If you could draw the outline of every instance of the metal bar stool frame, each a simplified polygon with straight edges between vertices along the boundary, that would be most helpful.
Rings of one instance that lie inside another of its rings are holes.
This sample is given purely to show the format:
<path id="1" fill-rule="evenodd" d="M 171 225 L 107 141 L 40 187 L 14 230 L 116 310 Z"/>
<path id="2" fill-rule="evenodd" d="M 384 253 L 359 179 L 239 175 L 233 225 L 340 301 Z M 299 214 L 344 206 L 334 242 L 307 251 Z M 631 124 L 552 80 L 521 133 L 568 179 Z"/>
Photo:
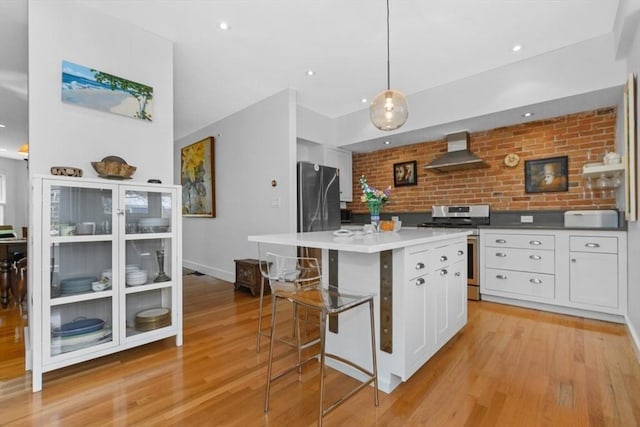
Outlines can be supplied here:
<path id="1" fill-rule="evenodd" d="M 298 345 L 298 363 L 274 375 L 272 371 L 273 352 L 275 340 L 275 330 L 278 299 L 286 299 L 293 303 L 294 307 L 301 306 L 311 310 L 316 310 L 320 312 L 320 350 L 319 354 L 320 368 L 320 394 L 318 426 L 322 426 L 323 417 L 336 408 L 363 388 L 373 383 L 375 407 L 379 405 L 376 349 L 373 299 L 373 295 L 358 295 L 341 292 L 337 287 L 322 288 L 320 271 L 318 267 L 316 277 L 304 278 L 295 280 L 296 289 L 282 292 L 273 286 L 273 282 L 279 280 L 273 275 L 267 275 L 271 287 L 272 305 L 271 331 L 264 410 L 266 414 L 269 409 L 270 388 L 272 382 L 295 369 L 300 370 L 302 365 L 318 356 L 314 355 L 301 361 L 301 350 L 305 346 Z M 326 352 L 325 346 L 327 322 L 330 316 L 337 316 L 341 313 L 366 304 L 368 306 L 370 321 L 372 362 L 372 371 L 340 356 Z M 347 393 L 325 408 L 324 403 L 326 358 L 333 359 L 358 371 L 365 376 L 365 380 Z M 352 298 L 352 302 L 333 306 L 321 301 L 318 300 L 308 293 L 318 291 L 328 296 L 330 300 L 337 301 L 339 297 L 345 297 Z M 312 263 L 317 267 L 317 260 L 313 258 L 295 257 L 285 257 L 273 254 L 267 254 L 267 257 L 276 257 L 294 259 Z M 294 326 L 298 344 L 300 341 L 299 320 L 296 316 Z M 313 287 L 309 288 L 310 283 Z"/>

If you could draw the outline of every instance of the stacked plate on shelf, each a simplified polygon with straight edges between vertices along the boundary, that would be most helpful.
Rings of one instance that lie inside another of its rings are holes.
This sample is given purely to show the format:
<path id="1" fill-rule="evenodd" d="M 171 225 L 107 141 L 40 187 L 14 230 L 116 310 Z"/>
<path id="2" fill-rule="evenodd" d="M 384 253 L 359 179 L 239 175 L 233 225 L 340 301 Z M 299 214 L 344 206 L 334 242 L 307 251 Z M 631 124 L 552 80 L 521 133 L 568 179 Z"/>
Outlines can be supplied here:
<path id="1" fill-rule="evenodd" d="M 169 230 L 170 222 L 170 218 L 141 218 L 138 222 L 138 233 L 157 233 L 166 232 Z"/>
<path id="2" fill-rule="evenodd" d="M 142 285 L 147 283 L 148 275 L 147 271 L 138 268 L 136 269 L 128 269 L 128 266 L 125 275 L 126 282 L 127 286 L 137 286 Z"/>
<path id="3" fill-rule="evenodd" d="M 52 328 L 51 335 L 52 354 L 57 354 L 76 350 L 98 344 L 104 342 L 110 341 L 112 332 L 110 328 L 104 328 L 105 323 L 104 320 L 97 318 L 79 318 L 71 322 L 63 324 L 61 326 Z"/>
<path id="4" fill-rule="evenodd" d="M 148 331 L 172 325 L 171 324 L 171 309 L 164 307 L 148 309 L 135 314 L 135 329 L 139 331 Z"/>
<path id="5" fill-rule="evenodd" d="M 92 276 L 93 277 L 84 277 L 72 278 L 64 279 L 60 281 L 60 287 L 61 295 L 64 296 L 84 293 L 91 292 L 92 288 L 91 289 L 92 283 L 96 281 L 96 277 Z"/>

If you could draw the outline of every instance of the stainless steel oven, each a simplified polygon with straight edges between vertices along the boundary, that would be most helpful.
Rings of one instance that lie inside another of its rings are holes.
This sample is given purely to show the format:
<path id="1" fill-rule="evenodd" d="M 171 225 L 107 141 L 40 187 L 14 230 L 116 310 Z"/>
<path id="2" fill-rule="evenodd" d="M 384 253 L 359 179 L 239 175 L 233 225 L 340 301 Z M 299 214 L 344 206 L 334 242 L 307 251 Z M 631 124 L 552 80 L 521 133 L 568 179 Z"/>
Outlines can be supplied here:
<path id="1" fill-rule="evenodd" d="M 468 228 L 473 232 L 468 237 L 467 241 L 468 257 L 467 281 L 468 287 L 468 299 L 473 300 L 480 300 L 479 283 L 479 233 L 478 226 L 481 225 L 489 224 L 490 220 L 489 216 L 490 212 L 489 205 L 460 205 L 455 206 L 433 206 L 430 220 L 417 226 L 422 227 Z"/>

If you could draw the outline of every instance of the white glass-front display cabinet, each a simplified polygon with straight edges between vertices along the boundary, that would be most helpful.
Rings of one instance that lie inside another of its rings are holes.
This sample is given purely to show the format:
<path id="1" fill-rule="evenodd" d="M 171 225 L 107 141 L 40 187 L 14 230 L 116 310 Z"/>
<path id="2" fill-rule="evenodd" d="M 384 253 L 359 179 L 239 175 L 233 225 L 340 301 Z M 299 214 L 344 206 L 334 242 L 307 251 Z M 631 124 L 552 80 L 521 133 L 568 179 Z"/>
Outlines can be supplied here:
<path id="1" fill-rule="evenodd" d="M 134 185 L 74 178 L 42 178 L 34 179 L 34 206 L 42 206 L 34 236 L 34 256 L 30 256 L 37 279 L 31 292 L 33 306 L 30 315 L 32 350 L 33 390 L 38 391 L 43 386 L 41 373 L 174 335 L 178 346 L 182 344 L 180 224 L 179 187 L 141 184 Z"/>

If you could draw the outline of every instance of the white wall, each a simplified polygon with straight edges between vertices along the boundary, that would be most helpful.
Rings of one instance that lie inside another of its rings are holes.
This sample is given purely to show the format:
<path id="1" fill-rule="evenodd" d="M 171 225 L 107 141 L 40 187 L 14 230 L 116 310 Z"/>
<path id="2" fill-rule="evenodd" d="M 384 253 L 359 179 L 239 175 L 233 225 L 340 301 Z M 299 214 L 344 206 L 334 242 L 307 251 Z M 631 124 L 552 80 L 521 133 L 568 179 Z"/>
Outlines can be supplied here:
<path id="1" fill-rule="evenodd" d="M 258 258 L 257 245 L 247 241 L 247 235 L 272 233 L 295 232 L 296 222 L 295 204 L 296 176 L 295 172 L 296 118 L 296 98 L 294 90 L 285 90 L 177 141 L 175 156 L 176 182 L 179 182 L 180 160 L 180 148 L 212 135 L 215 141 L 216 218 L 183 218 L 183 266 L 232 282 L 235 277 L 234 259 Z M 274 200 L 280 200 L 280 208 L 271 207 Z M 277 181 L 277 187 L 270 186 L 272 179 Z"/>
<path id="2" fill-rule="evenodd" d="M 335 121 L 325 116 L 303 107 L 297 105 L 296 128 L 297 137 L 304 140 L 327 145 L 336 145 L 335 125 Z"/>
<path id="3" fill-rule="evenodd" d="M 6 206 L 3 224 L 12 225 L 20 238 L 21 235 L 21 228 L 28 225 L 28 196 L 29 192 L 27 163 L 24 159 L 15 160 L 17 159 L 0 158 L 0 173 L 5 174 L 6 184 Z"/>
<path id="4" fill-rule="evenodd" d="M 337 146 L 380 138 L 382 134 L 386 136 L 405 133 L 433 126 L 481 116 L 493 113 L 618 86 L 624 81 L 625 60 L 615 60 L 613 34 L 609 34 L 535 57 L 482 73 L 409 96 L 408 100 L 410 113 L 407 123 L 398 131 L 382 132 L 370 125 L 368 110 L 364 109 L 336 119 Z"/>
<path id="5" fill-rule="evenodd" d="M 633 336 L 639 356 L 640 354 L 640 263 L 638 263 L 638 254 L 640 254 L 640 222 L 633 222 L 628 224 L 628 307 L 627 324 Z M 635 36 L 632 43 L 627 60 L 627 69 L 629 73 L 634 72 L 636 76 L 640 75 L 640 30 L 635 26 Z M 640 98 L 636 90 L 636 106 L 640 108 Z M 640 116 L 636 107 L 636 123 L 640 124 Z M 635 184 L 640 189 L 640 177 L 636 175 L 638 180 Z M 640 152 L 640 144 L 636 144 L 636 153 Z M 636 18 L 640 13 L 640 11 L 636 11 Z M 637 138 L 638 143 L 640 138 Z"/>
<path id="6" fill-rule="evenodd" d="M 150 178 L 157 178 L 166 183 L 172 183 L 173 145 L 173 44 L 167 40 L 70 1 L 29 0 L 29 116 L 30 174 L 50 174 L 50 166 L 73 166 L 83 169 L 85 177 L 97 177 L 90 161 L 98 161 L 108 155 L 117 155 L 138 168 L 132 180 L 145 182 Z M 63 59 L 148 85 L 154 88 L 153 123 L 77 106 L 61 102 L 61 67 Z"/>

